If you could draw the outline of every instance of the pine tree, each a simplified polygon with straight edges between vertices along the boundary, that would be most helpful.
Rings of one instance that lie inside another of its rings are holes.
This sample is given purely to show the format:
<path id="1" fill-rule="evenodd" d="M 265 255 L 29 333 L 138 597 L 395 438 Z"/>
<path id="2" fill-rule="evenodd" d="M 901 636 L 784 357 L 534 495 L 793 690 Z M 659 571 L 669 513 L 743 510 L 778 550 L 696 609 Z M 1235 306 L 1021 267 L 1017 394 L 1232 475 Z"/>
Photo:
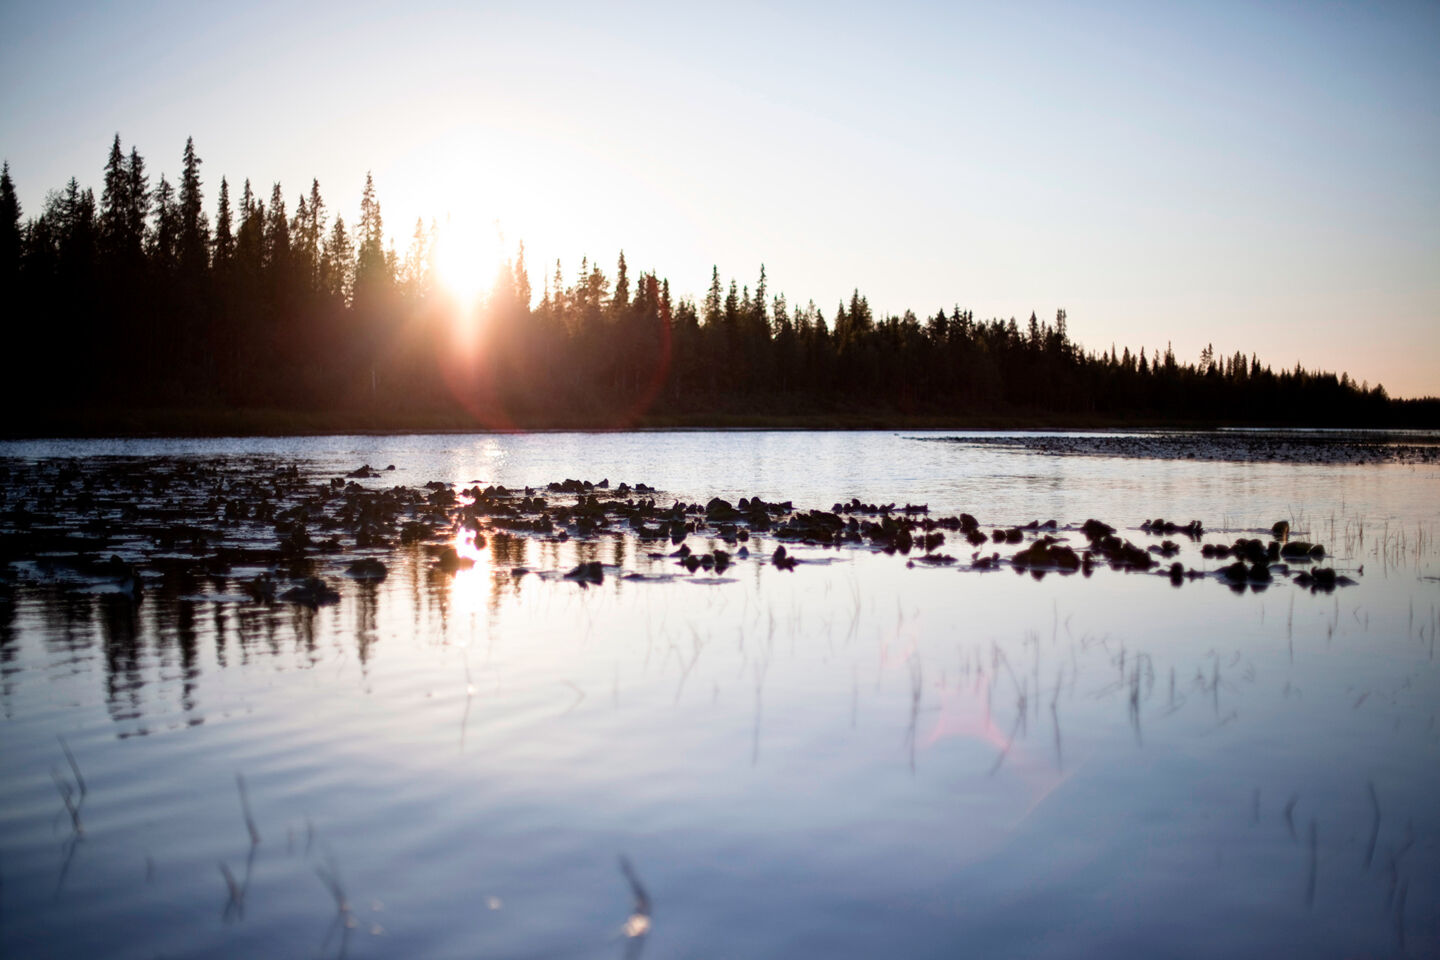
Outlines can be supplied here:
<path id="1" fill-rule="evenodd" d="M 325 228 L 325 205 L 319 189 L 318 179 L 312 177 L 312 184 L 306 208 L 306 216 L 302 231 L 303 235 L 302 249 L 307 282 L 312 289 L 319 289 L 319 278 L 321 251 Z"/>
<path id="2" fill-rule="evenodd" d="M 141 257 L 146 237 L 146 226 L 150 216 L 151 195 L 148 176 L 145 171 L 145 163 L 137 148 L 132 146 L 127 166 L 129 208 L 125 229 L 124 244 L 128 252 L 128 257 L 137 263 Z"/>
<path id="3" fill-rule="evenodd" d="M 320 291 L 327 297 L 341 304 L 349 304 L 353 295 L 355 252 L 342 217 L 337 216 L 334 224 L 324 244 L 320 264 Z"/>
<path id="4" fill-rule="evenodd" d="M 227 180 L 222 176 L 220 188 L 213 248 L 213 267 L 218 272 L 228 269 L 234 255 L 235 243 L 233 232 L 233 217 L 230 204 Z"/>
<path id="5" fill-rule="evenodd" d="M 263 205 L 255 200 L 250 181 L 246 179 L 243 185 L 240 212 L 240 224 L 237 232 L 234 262 L 237 269 L 246 279 L 252 282 L 258 278 L 263 265 L 264 253 L 264 230 Z"/>
<path id="6" fill-rule="evenodd" d="M 422 218 L 417 218 L 410 243 L 405 256 L 401 272 L 400 281 L 406 295 L 413 299 L 419 299 L 424 295 L 427 278 L 427 265 L 429 261 L 427 246 L 428 238 Z"/>
<path id="7" fill-rule="evenodd" d="M 288 228 L 292 261 L 297 267 L 299 277 L 306 282 L 302 285 L 308 286 L 308 252 L 306 248 L 307 229 L 309 218 L 308 203 L 305 195 L 301 194 L 296 205 L 295 212 L 290 219 Z"/>
<path id="8" fill-rule="evenodd" d="M 574 306 L 577 312 L 582 312 L 589 306 L 588 299 L 589 289 L 588 278 L 590 271 L 588 256 L 582 255 L 582 259 L 577 276 L 575 285 L 571 288 L 573 292 L 572 298 Z"/>
<path id="9" fill-rule="evenodd" d="M 792 329 L 786 296 L 783 292 L 774 298 L 772 314 L 775 333 L 778 334 L 783 331 L 788 331 Z"/>
<path id="10" fill-rule="evenodd" d="M 874 326 L 873 315 L 867 299 L 858 293 L 858 288 L 854 288 L 850 302 L 850 325 L 855 336 L 859 337 L 870 333 Z"/>
<path id="11" fill-rule="evenodd" d="M 389 271 L 384 249 L 383 222 L 380 207 L 375 191 L 371 173 L 367 172 L 361 203 L 361 215 L 357 233 L 358 248 L 355 272 L 355 283 L 358 290 L 389 281 Z"/>
<path id="12" fill-rule="evenodd" d="M 137 151 L 133 150 L 127 158 L 122 151 L 118 133 L 114 138 L 105 169 L 99 215 L 100 242 L 103 255 L 118 270 L 132 270 L 138 267 L 142 252 L 149 205 L 148 179 L 144 172 L 144 163 Z"/>
<path id="13" fill-rule="evenodd" d="M 566 300 L 564 290 L 562 264 L 558 257 L 555 262 L 553 277 L 550 283 L 550 290 L 552 309 L 558 319 L 563 319 L 566 307 Z"/>
<path id="14" fill-rule="evenodd" d="M 154 213 L 154 223 L 151 238 L 151 256 L 157 267 L 166 272 L 174 269 L 178 262 L 180 225 L 174 190 L 166 178 L 162 175 L 153 195 Z"/>
<path id="15" fill-rule="evenodd" d="M 130 196 L 130 179 L 118 132 L 114 138 L 105 169 L 100 208 L 100 226 L 103 252 L 110 260 L 119 261 L 125 257 L 128 246 L 127 240 L 132 202 Z"/>
<path id="16" fill-rule="evenodd" d="M 525 250 L 523 240 L 519 244 L 513 272 L 516 303 L 522 313 L 528 313 L 532 296 L 532 290 L 525 262 Z"/>
<path id="17" fill-rule="evenodd" d="M 277 182 L 273 185 L 269 209 L 265 218 L 264 241 L 264 264 L 273 270 L 288 270 L 290 258 L 290 239 L 289 224 L 286 214 L 281 184 Z"/>
<path id="18" fill-rule="evenodd" d="M 21 208 L 10 173 L 7 160 L 0 169 L 0 283 L 5 284 L 0 296 L 9 300 L 13 285 L 18 275 L 21 255 Z"/>
<path id="19" fill-rule="evenodd" d="M 179 229 L 178 250 L 180 267 L 193 274 L 201 271 L 206 267 L 209 246 L 208 227 L 205 221 L 202 206 L 202 187 L 199 172 L 201 161 L 195 152 L 192 138 L 188 138 L 184 152 L 178 202 Z"/>
<path id="20" fill-rule="evenodd" d="M 618 259 L 617 272 L 611 304 L 612 310 L 616 316 L 620 316 L 629 307 L 630 292 L 626 262 L 623 250 L 621 250 Z"/>
<path id="21" fill-rule="evenodd" d="M 843 348 L 847 346 L 853 338 L 853 328 L 845 309 L 844 301 L 840 301 L 837 307 L 833 322 L 834 333 L 839 345 Z"/>
<path id="22" fill-rule="evenodd" d="M 712 278 L 704 301 L 702 319 L 707 326 L 718 325 L 721 320 L 722 298 L 721 282 L 718 272 L 718 266 L 712 266 Z"/>
<path id="23" fill-rule="evenodd" d="M 769 332 L 769 319 L 767 313 L 767 282 L 765 265 L 762 262 L 752 304 L 752 321 L 758 331 L 762 331 L 767 336 Z"/>

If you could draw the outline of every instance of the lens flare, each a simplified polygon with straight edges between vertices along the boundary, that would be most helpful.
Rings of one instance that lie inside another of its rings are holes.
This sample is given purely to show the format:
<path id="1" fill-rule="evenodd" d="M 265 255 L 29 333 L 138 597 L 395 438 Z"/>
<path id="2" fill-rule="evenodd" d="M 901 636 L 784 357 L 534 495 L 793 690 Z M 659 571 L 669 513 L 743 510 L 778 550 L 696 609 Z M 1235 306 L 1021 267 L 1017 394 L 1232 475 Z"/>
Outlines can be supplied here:
<path id="1" fill-rule="evenodd" d="M 473 311 L 488 291 L 504 259 L 502 239 L 497 224 L 484 225 L 472 220 L 450 218 L 441 229 L 436 240 L 435 265 L 440 285 L 457 301 L 457 305 L 464 311 Z"/>

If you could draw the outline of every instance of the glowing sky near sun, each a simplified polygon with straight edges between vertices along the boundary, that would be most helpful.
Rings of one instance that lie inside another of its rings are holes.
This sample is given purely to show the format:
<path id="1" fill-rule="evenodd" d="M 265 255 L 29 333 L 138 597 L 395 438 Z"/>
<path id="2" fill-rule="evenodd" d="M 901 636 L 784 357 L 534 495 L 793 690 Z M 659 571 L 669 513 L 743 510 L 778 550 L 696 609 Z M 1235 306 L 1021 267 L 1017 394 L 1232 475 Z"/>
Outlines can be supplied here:
<path id="1" fill-rule="evenodd" d="M 373 170 L 388 230 L 402 251 L 418 216 L 464 220 L 526 244 L 536 296 L 558 255 L 570 281 L 585 254 L 611 271 L 622 246 L 633 270 L 656 268 L 679 292 L 702 296 L 712 267 L 752 285 L 763 261 L 774 291 L 826 310 L 858 285 L 878 310 L 928 313 L 958 303 L 982 318 L 1068 313 L 1072 335 L 1088 347 L 1165 347 L 1192 361 L 1209 341 L 1221 352 L 1252 351 L 1276 365 L 1342 369 L 1400 395 L 1440 394 L 1440 4 L 1430 3 L 963 4 L 785 5 L 431 4 L 7 4 L 0 8 L 0 144 L 29 215 L 72 174 L 95 187 L 114 132 L 173 179 L 187 134 L 198 144 L 211 211 L 222 173 L 236 186 L 247 175 L 263 197 L 278 179 L 290 201 L 316 176 L 329 203 L 353 223 L 366 170 Z"/>

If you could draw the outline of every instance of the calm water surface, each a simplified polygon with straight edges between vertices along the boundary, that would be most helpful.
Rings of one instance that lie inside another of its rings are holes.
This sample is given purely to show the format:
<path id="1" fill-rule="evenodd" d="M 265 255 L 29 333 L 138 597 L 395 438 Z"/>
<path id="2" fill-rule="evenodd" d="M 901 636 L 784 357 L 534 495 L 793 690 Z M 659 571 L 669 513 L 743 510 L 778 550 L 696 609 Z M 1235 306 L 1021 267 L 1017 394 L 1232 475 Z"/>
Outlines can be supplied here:
<path id="1" fill-rule="evenodd" d="M 969 511 L 987 525 L 1100 517 L 1142 546 L 1160 541 L 1136 529 L 1145 518 L 1201 519 L 1218 543 L 1287 521 L 1359 583 L 1324 595 L 1281 581 L 1260 593 L 1101 569 L 1091 578 L 932 568 L 864 549 L 800 548 L 795 572 L 775 569 L 764 536 L 724 576 L 676 574 L 675 561 L 632 539 L 492 541 L 473 568 L 442 574 L 419 548 L 394 549 L 387 580 L 367 585 L 326 570 L 342 601 L 319 609 L 252 603 L 235 584 L 147 594 L 142 602 L 24 564 L 3 572 L 0 620 L 0 955 L 19 957 L 311 957 L 1428 956 L 1440 955 L 1440 668 L 1434 654 L 1440 615 L 1440 467 L 1312 466 L 1045 456 L 1014 449 L 919 442 L 897 433 L 665 433 L 0 443 L 0 461 L 122 457 L 225 463 L 259 457 L 327 480 L 365 463 L 397 469 L 365 484 L 538 484 L 570 478 L 651 483 L 659 501 L 755 496 L 824 509 L 841 500 L 928 503 L 933 514 Z M 607 564 L 604 583 L 587 587 L 553 575 L 591 558 Z M 1186 540 L 1180 558 L 1195 569 L 1216 569 Z"/>

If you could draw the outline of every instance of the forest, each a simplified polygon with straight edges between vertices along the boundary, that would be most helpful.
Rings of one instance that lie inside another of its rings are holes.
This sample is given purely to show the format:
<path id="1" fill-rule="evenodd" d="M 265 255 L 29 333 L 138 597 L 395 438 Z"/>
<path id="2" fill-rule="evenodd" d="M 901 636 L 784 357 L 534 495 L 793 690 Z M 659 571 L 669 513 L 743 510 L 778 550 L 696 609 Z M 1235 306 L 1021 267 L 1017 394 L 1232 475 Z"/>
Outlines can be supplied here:
<path id="1" fill-rule="evenodd" d="M 99 196 L 73 178 L 29 218 L 21 208 L 7 162 L 0 180 L 0 281 L 8 304 L 4 432 L 164 429 L 181 410 L 189 427 L 230 423 L 238 410 L 278 418 L 275 423 L 324 423 L 358 429 L 623 427 L 678 425 L 991 425 L 1232 424 L 1344 426 L 1434 426 L 1440 423 L 1440 400 L 1399 400 L 1344 373 L 1272 368 L 1256 356 L 1207 348 L 1192 362 L 1157 347 L 1085 349 L 1073 339 L 1063 309 L 1052 320 L 980 319 L 957 305 L 926 314 L 876 315 L 859 289 L 830 310 L 777 293 L 761 265 L 750 284 L 723 279 L 717 267 L 702 299 L 672 293 L 668 279 L 630 268 L 621 252 L 611 272 L 587 257 L 569 274 L 558 261 L 530 273 L 522 244 L 498 271 L 481 305 L 461 305 L 436 281 L 436 223 L 417 222 L 404 252 L 387 242 L 379 199 L 369 176 L 354 221 L 335 214 L 316 180 L 289 201 L 278 182 L 263 197 L 247 180 L 237 188 L 221 178 L 210 211 L 194 141 L 186 141 L 178 181 L 150 177 L 144 157 L 116 136 L 106 159 Z"/>

